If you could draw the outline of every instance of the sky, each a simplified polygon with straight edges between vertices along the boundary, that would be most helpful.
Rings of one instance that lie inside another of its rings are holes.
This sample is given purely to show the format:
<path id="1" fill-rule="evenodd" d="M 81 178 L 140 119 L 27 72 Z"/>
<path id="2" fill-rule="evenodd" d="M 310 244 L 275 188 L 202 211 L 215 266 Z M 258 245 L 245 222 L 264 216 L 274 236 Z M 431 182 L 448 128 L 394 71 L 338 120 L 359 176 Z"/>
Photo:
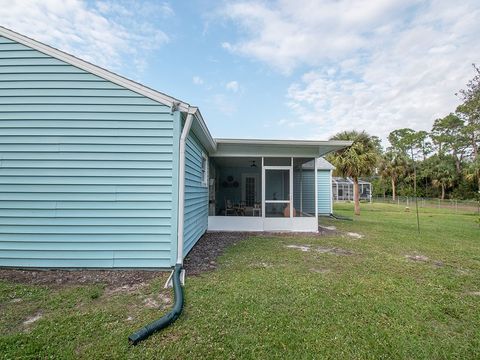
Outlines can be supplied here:
<path id="1" fill-rule="evenodd" d="M 87 1 L 61 0 L 22 1 L 0 0 L 0 25 L 7 27 L 199 107 L 213 137 L 299 139 L 326 140 L 341 130 L 364 130 L 383 139 L 394 129 L 408 127 L 418 130 L 430 130 L 434 120 L 453 111 L 461 101 L 455 94 L 474 76 L 472 63 L 480 64 L 480 2 L 476 0 L 453 1 L 449 0 L 344 0 L 216 1 L 198 0 L 163 2 L 159 1 L 125 1 L 121 0 Z"/>

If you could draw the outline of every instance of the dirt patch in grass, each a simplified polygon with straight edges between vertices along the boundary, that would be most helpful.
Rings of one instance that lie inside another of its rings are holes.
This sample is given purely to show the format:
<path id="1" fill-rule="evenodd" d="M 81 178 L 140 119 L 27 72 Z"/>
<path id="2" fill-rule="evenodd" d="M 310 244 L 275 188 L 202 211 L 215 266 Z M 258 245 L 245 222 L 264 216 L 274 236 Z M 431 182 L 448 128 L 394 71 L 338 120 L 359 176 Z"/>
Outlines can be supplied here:
<path id="1" fill-rule="evenodd" d="M 111 287 L 107 289 L 106 288 L 105 295 L 113 295 L 123 293 L 134 293 L 148 285 L 148 284 L 144 282 L 139 282 L 141 283 L 133 284 L 129 284 L 123 285 L 119 287 Z"/>
<path id="2" fill-rule="evenodd" d="M 346 235 L 348 235 L 348 236 L 356 239 L 360 239 L 363 238 L 363 235 L 359 234 L 360 233 L 351 232 L 347 232 Z"/>
<path id="3" fill-rule="evenodd" d="M 151 297 L 145 298 L 143 301 L 145 307 L 150 308 L 155 308 L 159 309 L 165 307 L 165 306 L 170 304 L 172 300 L 168 295 L 160 293 L 155 298 Z"/>
<path id="4" fill-rule="evenodd" d="M 471 271 L 469 269 L 465 269 L 460 268 L 456 269 L 456 270 L 458 274 L 458 275 L 467 276 L 471 275 Z"/>
<path id="5" fill-rule="evenodd" d="M 43 314 L 40 312 L 37 313 L 33 315 L 34 316 L 28 317 L 24 322 L 23 320 L 23 325 L 25 325 L 27 326 L 39 320 L 43 317 Z"/>
<path id="6" fill-rule="evenodd" d="M 336 247 L 312 247 L 309 245 L 287 245 L 284 247 L 291 249 L 297 249 L 303 252 L 307 252 L 314 251 L 324 254 L 330 254 L 341 255 L 345 256 L 354 255 L 355 253 L 349 250 Z"/>
<path id="7" fill-rule="evenodd" d="M 303 252 L 307 252 L 311 251 L 311 249 L 309 245 L 288 245 L 285 247 L 292 249 L 297 249 Z"/>
<path id="8" fill-rule="evenodd" d="M 350 250 L 334 247 L 333 248 L 323 247 L 318 247 L 315 249 L 317 252 L 324 253 L 347 256 L 354 255 L 355 253 Z"/>
<path id="9" fill-rule="evenodd" d="M 321 274 L 325 274 L 330 272 L 331 271 L 330 269 L 322 268 L 310 268 L 309 270 L 312 272 Z"/>
<path id="10" fill-rule="evenodd" d="M 430 259 L 426 256 L 422 255 L 405 255 L 405 257 L 409 260 L 416 262 L 428 262 L 429 260 Z"/>
<path id="11" fill-rule="evenodd" d="M 162 277 L 169 276 L 163 271 L 123 270 L 28 270 L 6 269 L 0 269 L 0 279 L 14 283 L 37 285 L 60 286 L 92 284 L 105 284 L 108 288 L 117 289 L 126 286 L 128 288 L 134 287 L 158 277 Z"/>
<path id="12" fill-rule="evenodd" d="M 429 259 L 427 256 L 419 254 L 408 254 L 410 255 L 405 255 L 405 258 L 410 261 L 414 262 L 423 263 L 427 263 L 431 264 L 434 268 L 441 268 L 445 267 L 445 263 L 443 261 L 437 260 L 434 261 Z"/>

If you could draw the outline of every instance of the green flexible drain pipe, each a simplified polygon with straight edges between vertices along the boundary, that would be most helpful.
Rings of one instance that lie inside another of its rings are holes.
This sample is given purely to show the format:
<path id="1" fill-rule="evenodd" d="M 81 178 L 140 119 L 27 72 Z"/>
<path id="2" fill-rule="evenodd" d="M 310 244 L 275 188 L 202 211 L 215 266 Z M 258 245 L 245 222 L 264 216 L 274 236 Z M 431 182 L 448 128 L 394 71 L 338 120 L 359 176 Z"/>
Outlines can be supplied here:
<path id="1" fill-rule="evenodd" d="M 176 264 L 174 270 L 172 278 L 174 292 L 174 296 L 175 300 L 172 310 L 161 318 L 147 325 L 136 331 L 136 332 L 129 336 L 129 342 L 133 345 L 137 344 L 151 335 L 155 332 L 160 330 L 166 327 L 170 324 L 174 322 L 180 315 L 183 308 L 184 296 L 180 278 L 182 269 L 182 264 Z"/>

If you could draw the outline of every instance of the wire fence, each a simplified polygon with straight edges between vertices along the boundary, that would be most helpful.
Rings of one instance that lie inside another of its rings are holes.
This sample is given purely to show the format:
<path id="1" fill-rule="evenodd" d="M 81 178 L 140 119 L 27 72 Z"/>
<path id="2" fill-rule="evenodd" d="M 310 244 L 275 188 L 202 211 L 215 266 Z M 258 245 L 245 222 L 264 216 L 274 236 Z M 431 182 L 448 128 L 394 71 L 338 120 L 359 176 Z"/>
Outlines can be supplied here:
<path id="1" fill-rule="evenodd" d="M 476 200 L 441 199 L 437 198 L 422 198 L 420 197 L 417 199 L 419 208 L 433 208 L 450 210 L 455 213 L 475 213 L 480 214 L 480 202 Z M 395 200 L 389 197 L 376 196 L 371 198 L 371 202 L 374 203 L 395 204 L 399 206 L 414 208 L 415 206 L 415 198 L 406 196 L 397 196 Z"/>

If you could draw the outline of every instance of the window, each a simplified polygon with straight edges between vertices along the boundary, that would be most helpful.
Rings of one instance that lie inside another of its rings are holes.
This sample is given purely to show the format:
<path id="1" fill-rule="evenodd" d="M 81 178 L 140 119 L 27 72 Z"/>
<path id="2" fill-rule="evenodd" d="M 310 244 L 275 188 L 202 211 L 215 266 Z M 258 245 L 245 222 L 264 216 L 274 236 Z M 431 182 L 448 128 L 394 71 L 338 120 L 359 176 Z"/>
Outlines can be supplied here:
<path id="1" fill-rule="evenodd" d="M 201 182 L 202 186 L 208 186 L 208 158 L 206 154 L 202 153 L 201 175 Z"/>

